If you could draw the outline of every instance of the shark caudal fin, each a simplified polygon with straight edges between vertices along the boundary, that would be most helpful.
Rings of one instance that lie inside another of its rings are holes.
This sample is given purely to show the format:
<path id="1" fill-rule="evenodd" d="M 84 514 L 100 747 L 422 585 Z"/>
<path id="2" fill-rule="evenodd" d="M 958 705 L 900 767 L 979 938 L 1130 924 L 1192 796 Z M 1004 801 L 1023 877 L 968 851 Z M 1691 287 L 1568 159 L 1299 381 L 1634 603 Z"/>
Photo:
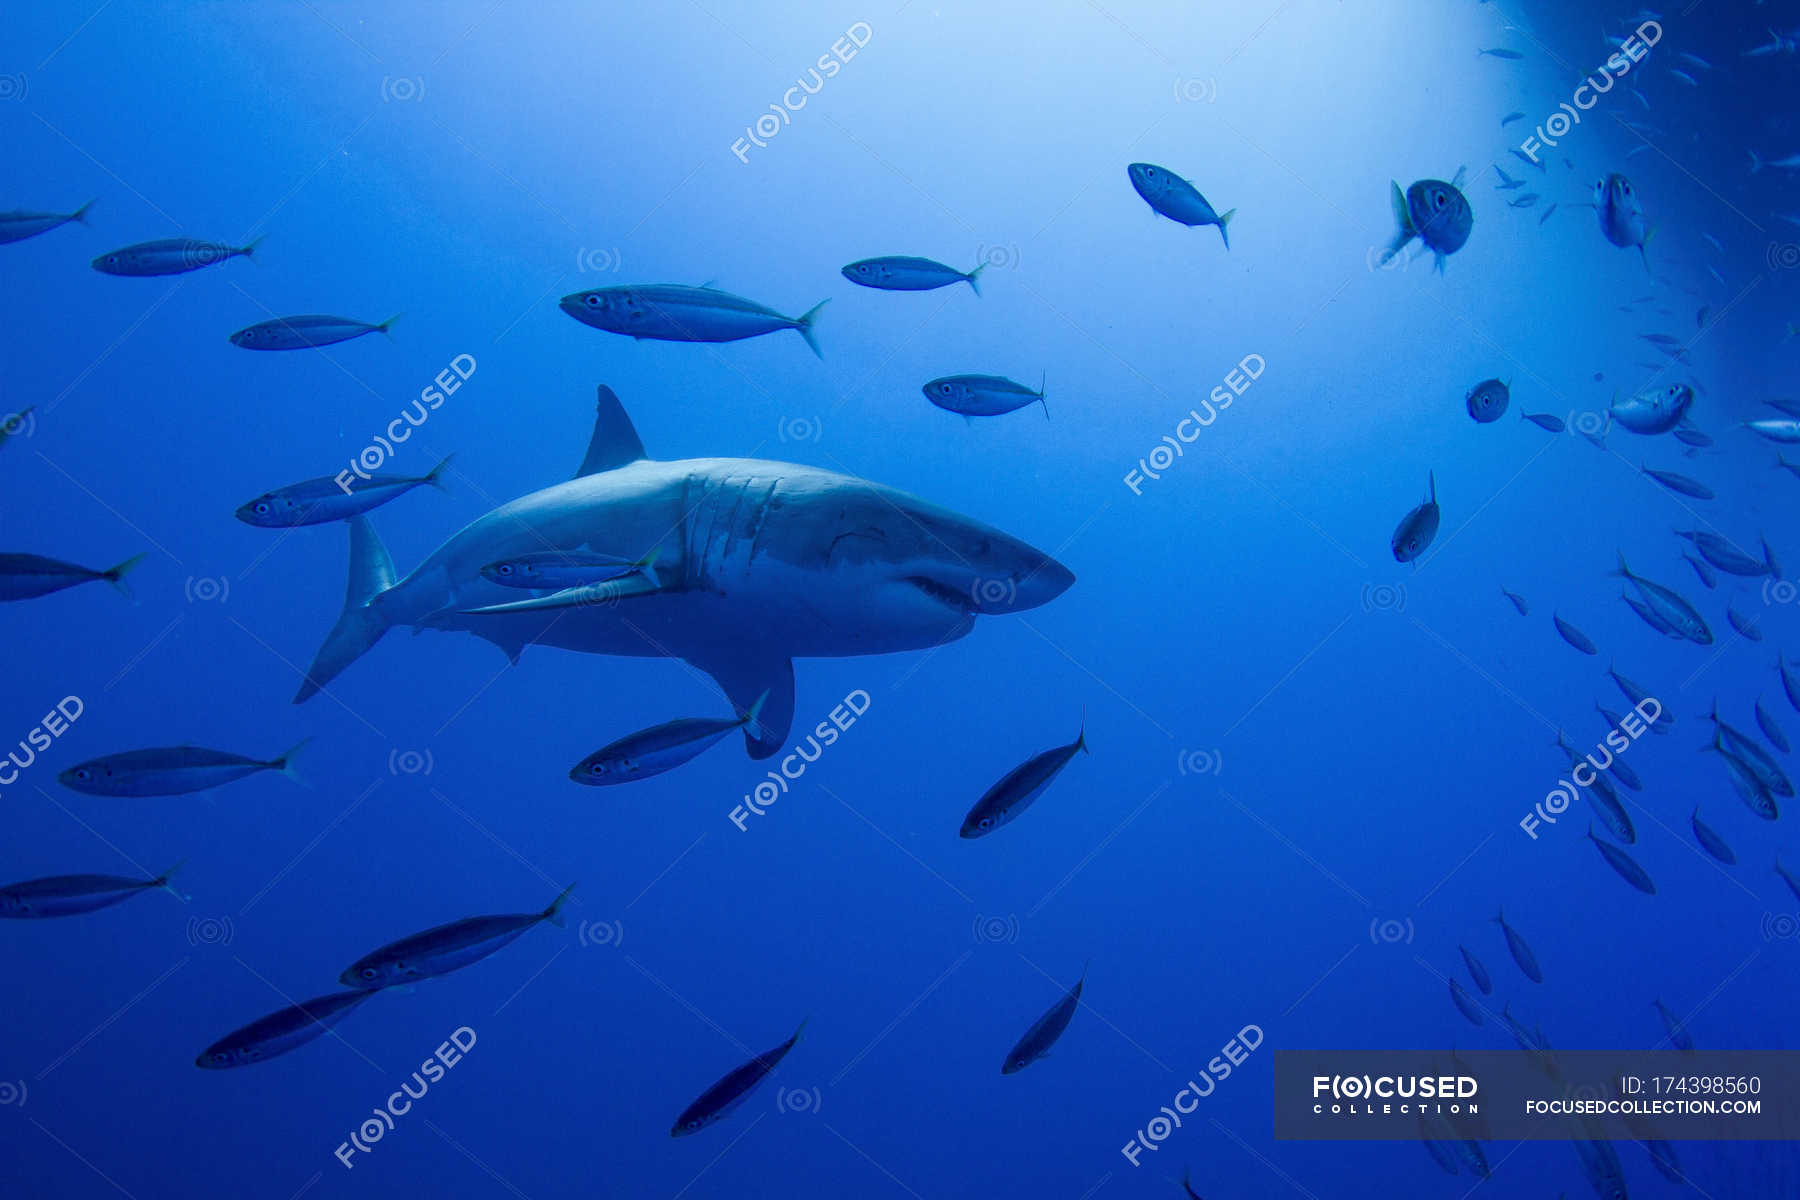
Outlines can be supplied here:
<path id="1" fill-rule="evenodd" d="M 303 703 L 380 640 L 388 627 L 388 620 L 374 605 L 380 594 L 392 586 L 395 578 L 391 556 L 367 518 L 359 514 L 348 521 L 350 546 L 348 580 L 344 609 L 319 649 L 292 703 Z"/>

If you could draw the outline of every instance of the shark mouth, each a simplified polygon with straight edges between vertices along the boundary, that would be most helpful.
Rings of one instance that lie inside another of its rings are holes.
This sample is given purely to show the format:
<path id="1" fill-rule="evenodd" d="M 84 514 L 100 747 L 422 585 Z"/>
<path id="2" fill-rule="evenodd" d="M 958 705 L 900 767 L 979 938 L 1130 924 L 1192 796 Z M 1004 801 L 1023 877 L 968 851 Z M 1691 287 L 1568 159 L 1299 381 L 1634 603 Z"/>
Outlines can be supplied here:
<path id="1" fill-rule="evenodd" d="M 904 582 L 913 586 L 932 600 L 960 614 L 967 614 L 977 610 L 970 592 L 953 588 L 929 577 L 920 575 L 905 576 Z"/>

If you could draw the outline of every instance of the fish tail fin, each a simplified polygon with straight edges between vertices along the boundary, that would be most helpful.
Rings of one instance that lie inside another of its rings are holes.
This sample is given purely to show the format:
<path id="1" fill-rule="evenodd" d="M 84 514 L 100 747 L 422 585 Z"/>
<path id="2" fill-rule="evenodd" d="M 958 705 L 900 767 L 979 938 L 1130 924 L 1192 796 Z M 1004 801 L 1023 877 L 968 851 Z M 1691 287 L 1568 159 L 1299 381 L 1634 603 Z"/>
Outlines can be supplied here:
<path id="1" fill-rule="evenodd" d="M 1397 254 L 1417 235 L 1412 226 L 1405 195 L 1396 181 L 1390 181 L 1391 191 L 1391 205 L 1397 226 L 1397 231 L 1383 255 L 1380 262 L 1385 265 Z"/>
<path id="2" fill-rule="evenodd" d="M 1076 747 L 1083 752 L 1091 755 L 1091 751 L 1088 746 L 1085 739 L 1085 713 L 1084 711 L 1081 725 L 1078 732 Z"/>
<path id="3" fill-rule="evenodd" d="M 979 276 L 986 268 L 988 264 L 984 262 L 979 264 L 963 277 L 970 286 L 973 292 L 979 297 L 981 293 L 978 281 Z"/>
<path id="4" fill-rule="evenodd" d="M 1047 421 L 1049 420 L 1049 416 L 1046 399 L 1047 383 L 1047 373 L 1041 371 L 1040 378 L 1040 389 L 1038 395 L 1039 401 Z"/>
<path id="5" fill-rule="evenodd" d="M 151 881 L 149 886 L 167 891 L 171 894 L 184 901 L 190 898 L 171 886 L 171 881 L 185 866 L 189 860 L 184 858 L 165 870 Z"/>
<path id="6" fill-rule="evenodd" d="M 540 915 L 540 920 L 548 921 L 560 928 L 566 925 L 561 913 L 576 884 L 572 883 L 560 893 Z"/>
<path id="7" fill-rule="evenodd" d="M 657 546 L 636 564 L 636 573 L 642 577 L 654 587 L 661 588 L 661 583 L 655 569 L 655 563 L 661 552 L 661 547 Z"/>
<path id="8" fill-rule="evenodd" d="M 1430 500 L 1435 504 L 1437 500 L 1435 489 L 1435 473 L 1433 469 L 1428 474 Z"/>
<path id="9" fill-rule="evenodd" d="M 1633 577 L 1621 550 L 1616 549 L 1618 560 L 1618 568 L 1609 572 L 1609 575 L 1629 579 Z"/>
<path id="10" fill-rule="evenodd" d="M 255 261 L 255 252 L 265 239 L 267 235 L 259 235 L 244 246 L 237 252 L 242 256 Z"/>
<path id="11" fill-rule="evenodd" d="M 441 491 L 447 492 L 449 490 L 443 481 L 443 475 L 454 457 L 454 453 L 450 453 L 438 462 L 424 478 L 425 483 Z"/>
<path id="12" fill-rule="evenodd" d="M 313 660 L 292 702 L 298 704 L 307 700 L 379 641 L 391 623 L 375 602 L 394 582 L 394 571 L 391 557 L 368 518 L 359 514 L 348 521 L 350 546 L 347 593 L 344 607 Z"/>
<path id="13" fill-rule="evenodd" d="M 276 758 L 271 765 L 296 782 L 305 783 L 304 779 L 298 770 L 296 760 L 313 738 L 308 737 L 302 739 Z"/>
<path id="14" fill-rule="evenodd" d="M 1760 172 L 1764 164 L 1757 152 L 1753 150 L 1747 150 L 1751 161 L 1751 172 L 1754 174 Z"/>
<path id="15" fill-rule="evenodd" d="M 135 555 L 102 572 L 102 576 L 118 591 L 128 599 L 136 599 L 125 577 L 138 566 L 147 556 L 147 552 Z"/>
<path id="16" fill-rule="evenodd" d="M 397 312 L 375 326 L 376 330 L 391 338 L 391 327 L 406 314 L 403 310 L 402 312 Z"/>
<path id="17" fill-rule="evenodd" d="M 96 201 L 90 200 L 81 206 L 70 215 L 69 220 L 86 225 L 90 224 L 86 217 Z"/>
<path id="18" fill-rule="evenodd" d="M 1218 224 L 1225 247 L 1229 251 L 1229 239 L 1227 229 L 1228 224 L 1236 212 L 1235 208 L 1227 211 L 1219 216 Z"/>
<path id="19" fill-rule="evenodd" d="M 816 356 L 822 360 L 823 356 L 815 335 L 815 326 L 818 315 L 829 301 L 827 299 L 814 306 L 797 319 L 796 328 Z"/>
<path id="20" fill-rule="evenodd" d="M 760 714 L 769 696 L 769 690 L 765 689 L 756 699 L 740 719 L 738 724 L 746 730 L 746 735 L 758 741 L 763 740 L 764 732 L 759 721 Z"/>

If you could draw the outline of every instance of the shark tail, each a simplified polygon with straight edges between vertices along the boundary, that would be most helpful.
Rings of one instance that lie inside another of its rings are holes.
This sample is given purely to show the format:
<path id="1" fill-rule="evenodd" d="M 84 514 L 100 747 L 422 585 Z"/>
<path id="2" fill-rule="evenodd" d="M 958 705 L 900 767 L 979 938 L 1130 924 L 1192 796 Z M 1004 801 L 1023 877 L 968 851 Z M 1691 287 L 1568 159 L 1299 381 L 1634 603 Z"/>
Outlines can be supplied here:
<path id="1" fill-rule="evenodd" d="M 391 624 L 374 602 L 395 582 L 391 556 L 366 517 L 359 515 L 349 519 L 350 557 L 345 605 L 331 631 L 327 635 L 292 702 L 302 704 L 380 640 Z"/>
<path id="2" fill-rule="evenodd" d="M 795 327 L 818 358 L 823 359 L 822 352 L 816 339 L 815 326 L 818 315 L 825 305 L 829 303 L 828 298 L 816 305 L 798 318 Z"/>

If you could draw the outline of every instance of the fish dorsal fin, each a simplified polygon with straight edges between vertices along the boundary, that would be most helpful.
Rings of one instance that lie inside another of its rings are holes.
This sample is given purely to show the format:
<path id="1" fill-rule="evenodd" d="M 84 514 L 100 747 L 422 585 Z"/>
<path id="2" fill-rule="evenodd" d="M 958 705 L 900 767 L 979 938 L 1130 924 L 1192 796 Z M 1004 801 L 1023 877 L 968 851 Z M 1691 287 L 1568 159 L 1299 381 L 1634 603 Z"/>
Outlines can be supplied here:
<path id="1" fill-rule="evenodd" d="M 614 469 L 645 458 L 646 454 L 640 438 L 615 393 L 604 384 L 597 388 L 596 416 L 587 452 L 575 476 L 579 478 Z"/>
<path id="2" fill-rule="evenodd" d="M 346 602 L 346 610 L 361 607 L 395 583 L 395 573 L 391 555 L 366 517 L 359 514 L 349 519 L 350 541 L 350 558 Z"/>

